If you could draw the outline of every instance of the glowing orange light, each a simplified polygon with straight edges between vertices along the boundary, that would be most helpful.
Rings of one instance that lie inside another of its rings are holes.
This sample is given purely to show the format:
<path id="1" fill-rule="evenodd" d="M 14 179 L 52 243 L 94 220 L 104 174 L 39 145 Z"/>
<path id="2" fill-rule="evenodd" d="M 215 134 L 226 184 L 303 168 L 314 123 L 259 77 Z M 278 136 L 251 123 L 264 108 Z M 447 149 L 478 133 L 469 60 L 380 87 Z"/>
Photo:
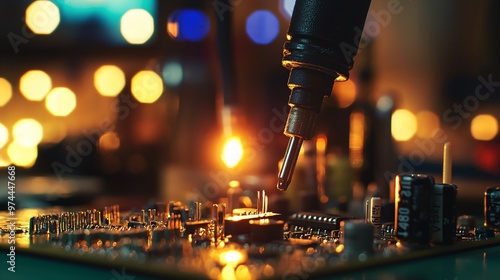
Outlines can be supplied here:
<path id="1" fill-rule="evenodd" d="M 178 23 L 176 22 L 170 22 L 170 20 L 167 24 L 167 31 L 170 36 L 175 39 L 178 35 Z"/>
<path id="2" fill-rule="evenodd" d="M 219 256 L 219 261 L 221 265 L 228 265 L 234 267 L 238 266 L 237 265 L 246 261 L 246 254 L 240 251 L 236 250 L 226 250 L 228 251 L 221 252 Z"/>
<path id="3" fill-rule="evenodd" d="M 359 168 L 363 166 L 364 159 L 363 154 L 364 145 L 365 127 L 365 117 L 363 113 L 357 112 L 353 112 L 350 117 L 350 130 L 349 139 L 350 157 L 351 165 L 355 168 Z"/>
<path id="4" fill-rule="evenodd" d="M 413 113 L 408 110 L 404 109 L 398 109 L 392 114 L 391 121 L 391 133 L 393 137 L 396 141 L 407 141 L 411 139 L 415 134 L 417 130 L 417 119 Z"/>
<path id="5" fill-rule="evenodd" d="M 38 121 L 34 119 L 21 119 L 13 125 L 12 133 L 13 139 L 19 144 L 28 147 L 37 146 L 42 139 L 44 134 L 42 125 Z"/>
<path id="6" fill-rule="evenodd" d="M 6 127 L 1 123 L 0 124 L 0 149 L 4 147 L 7 142 L 9 138 L 9 133 Z"/>
<path id="7" fill-rule="evenodd" d="M 7 102 L 8 103 L 12 96 L 12 87 L 9 81 L 4 78 L 0 77 L 0 107 L 4 106 Z"/>
<path id="8" fill-rule="evenodd" d="M 18 166 L 29 167 L 33 166 L 38 156 L 37 146 L 24 146 L 14 141 L 9 144 L 7 151 L 9 157 L 13 164 Z"/>
<path id="9" fill-rule="evenodd" d="M 234 267 L 227 265 L 226 266 L 222 268 L 221 275 L 221 279 L 226 280 L 236 280 Z"/>
<path id="10" fill-rule="evenodd" d="M 356 86 L 352 80 L 346 80 L 348 81 L 335 83 L 333 89 L 333 95 L 335 95 L 338 101 L 338 103 L 339 107 L 344 108 L 348 107 L 355 101 L 356 95 Z"/>
<path id="11" fill-rule="evenodd" d="M 422 111 L 416 114 L 416 116 L 418 125 L 417 126 L 417 131 L 416 133 L 418 137 L 423 138 L 431 138 L 435 136 L 438 131 L 439 127 L 440 127 L 439 118 L 435 113 L 428 111 Z"/>
<path id="12" fill-rule="evenodd" d="M 235 180 L 233 180 L 229 182 L 229 187 L 234 188 L 240 187 L 240 182 Z"/>
<path id="13" fill-rule="evenodd" d="M 48 94 L 45 100 L 45 107 L 52 115 L 64 117 L 69 115 L 76 108 L 77 102 L 76 95 L 70 89 L 63 87 L 56 87 L 51 90 Z"/>
<path id="14" fill-rule="evenodd" d="M 238 137 L 231 137 L 225 143 L 222 155 L 222 160 L 227 167 L 230 168 L 236 167 L 242 158 L 243 154 L 243 147 L 241 141 Z"/>
<path id="15" fill-rule="evenodd" d="M 99 139 L 99 147 L 104 150 L 115 150 L 119 148 L 120 146 L 120 139 L 116 133 L 114 132 L 105 132 Z"/>
<path id="16" fill-rule="evenodd" d="M 341 244 L 335 248 L 335 250 L 337 253 L 341 253 L 344 249 L 344 246 L 345 245 Z"/>
<path id="17" fill-rule="evenodd" d="M 98 92 L 103 96 L 114 97 L 118 95 L 123 89 L 126 83 L 125 75 L 123 71 L 118 67 L 114 65 L 102 65 L 94 74 L 94 85 Z"/>
<path id="18" fill-rule="evenodd" d="M 163 82 L 160 76 L 153 71 L 147 70 L 143 70 L 134 75 L 131 81 L 131 90 L 132 94 L 139 102 L 144 103 L 153 103 L 161 97 L 163 90 Z"/>
<path id="19" fill-rule="evenodd" d="M 493 116 L 488 114 L 478 115 L 472 119 L 470 130 L 472 135 L 474 139 L 478 140 L 487 141 L 491 140 L 496 137 L 498 133 L 499 127 L 497 119 Z"/>
<path id="20" fill-rule="evenodd" d="M 246 265 L 239 265 L 236 269 L 235 274 L 237 275 L 235 275 L 237 279 L 245 280 L 249 280 L 252 279 L 252 275 L 251 275 L 250 271 Z"/>
<path id="21" fill-rule="evenodd" d="M 50 77 L 46 72 L 39 70 L 30 70 L 21 76 L 19 84 L 20 91 L 23 96 L 28 100 L 33 101 L 40 101 L 44 99 L 52 87 L 52 81 Z"/>

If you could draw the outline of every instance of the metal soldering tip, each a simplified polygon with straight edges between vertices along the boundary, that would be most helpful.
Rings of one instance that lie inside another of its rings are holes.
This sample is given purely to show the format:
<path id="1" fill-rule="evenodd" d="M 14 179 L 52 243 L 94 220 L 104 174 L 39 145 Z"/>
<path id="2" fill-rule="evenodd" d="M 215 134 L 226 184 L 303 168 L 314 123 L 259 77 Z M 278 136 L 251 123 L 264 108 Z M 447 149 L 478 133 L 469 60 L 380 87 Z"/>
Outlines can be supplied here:
<path id="1" fill-rule="evenodd" d="M 287 190 L 292 178 L 293 173 L 299 154 L 303 140 L 302 138 L 296 137 L 295 136 L 290 138 L 283 160 L 283 164 L 279 173 L 278 180 L 277 188 L 282 191 Z"/>

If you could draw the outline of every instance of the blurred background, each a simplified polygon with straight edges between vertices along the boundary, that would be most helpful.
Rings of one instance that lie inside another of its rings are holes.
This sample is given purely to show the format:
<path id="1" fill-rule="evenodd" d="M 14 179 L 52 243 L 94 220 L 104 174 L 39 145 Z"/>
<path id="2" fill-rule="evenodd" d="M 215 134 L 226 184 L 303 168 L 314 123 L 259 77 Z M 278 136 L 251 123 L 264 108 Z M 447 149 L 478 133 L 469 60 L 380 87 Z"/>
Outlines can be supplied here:
<path id="1" fill-rule="evenodd" d="M 483 189 L 497 184 L 500 179 L 500 143 L 498 133 L 500 94 L 500 2 L 491 0 L 473 1 L 450 1 L 373 0 L 349 81 L 334 84 L 331 98 L 326 100 L 316 126 L 316 137 L 304 144 L 293 182 L 286 194 L 276 192 L 276 176 L 288 139 L 282 133 L 288 110 L 287 70 L 281 66 L 282 49 L 294 4 L 294 0 L 212 0 L 208 1 L 98 0 L 2 1 L 0 7 L 0 166 L 16 165 L 18 202 L 25 207 L 87 203 L 108 204 L 121 198 L 128 198 L 131 205 L 153 200 L 220 200 L 236 186 L 250 199 L 256 190 L 265 190 L 272 195 L 276 209 L 309 210 L 306 197 L 317 197 L 322 208 L 348 210 L 374 193 L 391 200 L 391 179 L 398 173 L 416 172 L 432 174 L 440 182 L 443 144 L 450 140 L 453 145 L 453 182 L 459 186 L 459 211 L 481 213 Z M 252 204 L 242 199 L 242 205 Z"/>

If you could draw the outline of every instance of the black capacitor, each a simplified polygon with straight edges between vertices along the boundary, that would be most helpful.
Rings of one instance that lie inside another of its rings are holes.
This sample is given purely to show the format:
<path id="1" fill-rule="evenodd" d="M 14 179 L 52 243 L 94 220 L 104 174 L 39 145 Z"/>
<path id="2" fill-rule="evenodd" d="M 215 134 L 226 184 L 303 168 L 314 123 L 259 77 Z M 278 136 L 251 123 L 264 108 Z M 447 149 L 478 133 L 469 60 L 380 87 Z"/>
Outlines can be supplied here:
<path id="1" fill-rule="evenodd" d="M 396 175 L 395 186 L 395 237 L 402 242 L 409 244 L 427 245 L 431 239 L 431 208 L 433 199 L 434 177 L 421 174 Z"/>
<path id="2" fill-rule="evenodd" d="M 484 197 L 484 226 L 491 227 L 496 228 L 494 229 L 500 230 L 500 187 L 491 187 L 485 190 Z"/>
<path id="3" fill-rule="evenodd" d="M 457 216 L 456 212 L 457 204 L 457 193 L 458 189 L 456 185 L 438 183 L 434 185 L 433 198 L 433 202 L 431 214 L 431 219 L 432 243 L 443 243 L 448 244 L 452 243 L 456 235 L 456 226 Z"/>

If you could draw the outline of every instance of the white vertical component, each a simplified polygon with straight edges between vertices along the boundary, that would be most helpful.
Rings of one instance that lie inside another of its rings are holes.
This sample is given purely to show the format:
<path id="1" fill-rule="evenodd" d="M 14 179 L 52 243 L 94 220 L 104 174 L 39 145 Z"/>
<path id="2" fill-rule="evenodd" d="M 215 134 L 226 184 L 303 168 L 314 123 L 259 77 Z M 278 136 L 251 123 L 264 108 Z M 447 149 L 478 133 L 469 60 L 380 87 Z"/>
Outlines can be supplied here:
<path id="1" fill-rule="evenodd" d="M 257 191 L 257 215 L 261 214 L 260 213 L 260 208 L 261 210 L 262 206 L 261 204 L 263 199 L 261 197 L 261 192 L 259 191 Z"/>
<path id="2" fill-rule="evenodd" d="M 451 142 L 447 142 L 444 144 L 443 159 L 443 184 L 451 184 L 452 168 L 452 162 L 451 151 L 452 147 Z"/>
<path id="3" fill-rule="evenodd" d="M 381 198 L 379 197 L 373 197 L 369 200 L 368 207 L 369 210 L 368 215 L 368 221 L 373 225 L 374 229 L 374 234 L 377 238 L 378 237 L 380 236 L 381 224 L 381 209 L 382 205 Z"/>
<path id="4" fill-rule="evenodd" d="M 260 212 L 263 213 L 265 213 L 266 209 L 265 210 L 266 206 L 266 201 L 267 195 L 265 194 L 265 190 L 262 190 L 262 199 Z"/>

